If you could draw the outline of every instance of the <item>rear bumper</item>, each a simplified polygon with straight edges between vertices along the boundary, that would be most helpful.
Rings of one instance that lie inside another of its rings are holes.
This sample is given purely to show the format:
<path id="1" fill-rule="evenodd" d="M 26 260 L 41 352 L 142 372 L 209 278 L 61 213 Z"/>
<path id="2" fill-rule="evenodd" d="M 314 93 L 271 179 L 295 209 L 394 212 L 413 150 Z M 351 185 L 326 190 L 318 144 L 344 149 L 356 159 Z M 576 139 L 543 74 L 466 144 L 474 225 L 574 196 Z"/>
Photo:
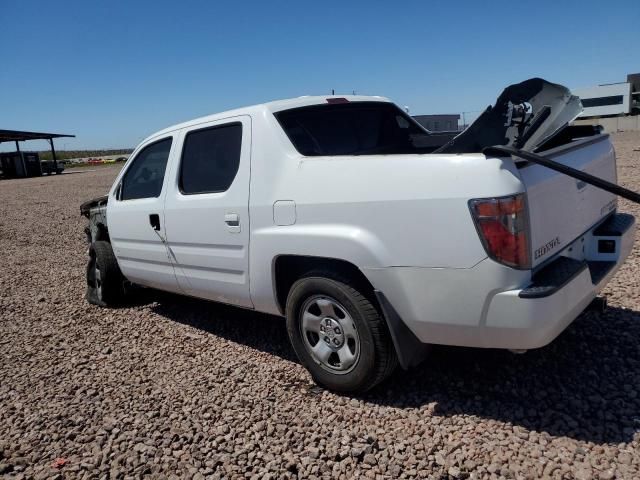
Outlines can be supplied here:
<path id="1" fill-rule="evenodd" d="M 635 232 L 635 219 L 629 215 L 617 214 L 607 222 L 611 228 L 607 229 L 602 225 L 593 229 L 567 247 L 556 261 L 534 276 L 528 271 L 519 271 L 502 266 L 488 259 L 470 269 L 436 269 L 403 267 L 384 269 L 373 269 L 366 272 L 375 287 L 385 294 L 406 325 L 421 342 L 439 344 L 489 348 L 530 349 L 541 347 L 551 342 L 588 306 L 619 268 L 632 250 Z M 613 242 L 615 249 L 606 253 L 599 252 L 599 243 L 602 239 Z M 548 275 L 555 268 L 565 270 L 555 275 Z"/>
<path id="2" fill-rule="evenodd" d="M 509 290 L 495 295 L 491 301 L 487 316 L 487 328 L 491 335 L 490 346 L 498 348 L 521 349 L 532 349 L 544 346 L 553 340 L 590 304 L 617 269 L 619 263 L 597 284 L 593 285 L 590 269 L 585 267 L 568 283 L 551 295 L 537 298 L 524 298 L 520 296 L 522 290 Z"/>
<path id="3" fill-rule="evenodd" d="M 529 349 L 541 347 L 551 342 L 582 312 L 604 287 L 628 257 L 633 247 L 635 232 L 635 218 L 625 214 L 616 214 L 602 225 L 588 233 L 580 242 L 584 247 L 585 258 L 581 260 L 562 257 L 554 263 L 558 263 L 564 260 L 572 262 L 576 266 L 575 270 L 564 274 L 566 281 L 562 281 L 563 273 L 559 275 L 561 279 L 558 285 L 551 285 L 548 294 L 530 295 L 537 287 L 535 275 L 531 285 L 524 289 L 509 290 L 495 295 L 492 300 L 487 315 L 487 326 L 494 331 L 496 346 L 515 349 Z M 603 241 L 612 242 L 615 247 L 611 253 L 600 253 L 599 246 Z M 555 268 L 553 262 L 547 268 Z"/>

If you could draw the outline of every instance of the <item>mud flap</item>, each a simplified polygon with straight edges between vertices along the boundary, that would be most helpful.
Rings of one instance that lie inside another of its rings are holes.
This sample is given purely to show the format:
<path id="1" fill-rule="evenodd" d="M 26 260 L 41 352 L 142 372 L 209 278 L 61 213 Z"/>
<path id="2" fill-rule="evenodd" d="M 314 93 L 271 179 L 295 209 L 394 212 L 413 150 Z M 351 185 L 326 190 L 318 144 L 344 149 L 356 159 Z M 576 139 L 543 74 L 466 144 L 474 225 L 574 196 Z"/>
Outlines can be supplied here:
<path id="1" fill-rule="evenodd" d="M 390 332 L 400 366 L 405 370 L 411 367 L 416 366 L 422 362 L 428 353 L 429 345 L 421 342 L 405 324 L 383 293 L 378 290 L 374 290 L 375 294 L 380 305 L 385 319 Z"/>

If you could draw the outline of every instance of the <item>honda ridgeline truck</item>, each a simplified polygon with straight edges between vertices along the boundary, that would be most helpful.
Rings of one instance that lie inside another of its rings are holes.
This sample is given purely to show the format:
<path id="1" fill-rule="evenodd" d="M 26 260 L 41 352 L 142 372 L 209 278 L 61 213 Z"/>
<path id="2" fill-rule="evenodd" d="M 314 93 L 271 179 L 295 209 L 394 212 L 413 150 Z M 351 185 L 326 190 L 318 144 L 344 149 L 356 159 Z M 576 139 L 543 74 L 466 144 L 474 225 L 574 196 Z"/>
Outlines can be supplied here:
<path id="1" fill-rule="evenodd" d="M 317 383 L 337 391 L 364 391 L 385 380 L 399 363 L 406 368 L 420 361 L 428 344 L 523 350 L 538 348 L 550 343 L 591 303 L 630 253 L 634 239 L 634 217 L 617 212 L 617 196 L 542 166 L 512 156 L 481 153 L 487 145 L 511 145 L 615 183 L 616 163 L 612 143 L 598 128 L 568 125 L 581 110 L 580 101 L 565 88 L 537 78 L 510 87 L 472 126 L 449 142 L 427 131 L 386 98 L 362 96 L 301 97 L 238 109 L 186 122 L 155 133 L 137 147 L 117 177 L 107 196 L 82 204 L 81 211 L 88 219 L 87 300 L 102 306 L 120 305 L 133 284 L 286 317 L 287 330 L 296 354 Z"/>

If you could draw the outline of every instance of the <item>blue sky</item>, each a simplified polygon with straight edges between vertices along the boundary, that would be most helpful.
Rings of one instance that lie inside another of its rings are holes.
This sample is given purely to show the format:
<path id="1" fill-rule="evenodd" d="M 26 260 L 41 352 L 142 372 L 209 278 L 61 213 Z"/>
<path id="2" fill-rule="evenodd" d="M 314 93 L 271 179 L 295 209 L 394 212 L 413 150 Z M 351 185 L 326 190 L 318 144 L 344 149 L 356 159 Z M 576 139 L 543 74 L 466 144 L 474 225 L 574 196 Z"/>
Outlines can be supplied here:
<path id="1" fill-rule="evenodd" d="M 348 93 L 383 95 L 409 107 L 412 114 L 476 111 L 491 103 L 504 86 L 537 75 L 572 88 L 626 80 L 626 74 L 640 71 L 640 1 L 566 1 L 506 2 L 459 1 L 381 2 L 187 1 L 61 1 L 4 0 L 0 12 L 3 52 L 0 68 L 0 128 L 41 130 L 76 134 L 78 138 L 58 141 L 58 149 L 132 147 L 145 136 L 174 123 L 235 107 L 307 94 Z M 46 144 L 32 143 L 28 148 L 45 148 Z"/>

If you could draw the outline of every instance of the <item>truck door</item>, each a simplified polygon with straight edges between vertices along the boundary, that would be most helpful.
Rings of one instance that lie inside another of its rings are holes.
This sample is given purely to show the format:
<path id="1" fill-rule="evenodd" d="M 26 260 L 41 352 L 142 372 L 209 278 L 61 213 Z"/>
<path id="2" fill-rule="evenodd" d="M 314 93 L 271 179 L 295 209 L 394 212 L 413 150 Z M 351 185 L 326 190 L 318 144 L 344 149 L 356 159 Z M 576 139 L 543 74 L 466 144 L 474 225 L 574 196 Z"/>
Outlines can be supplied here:
<path id="1" fill-rule="evenodd" d="M 197 125 L 183 131 L 180 161 L 172 171 L 172 185 L 165 201 L 165 217 L 168 243 L 179 284 L 186 293 L 193 296 L 245 307 L 253 307 L 250 297 L 248 268 L 249 226 L 249 193 L 251 142 L 251 120 L 249 116 L 240 116 Z"/>
<path id="2" fill-rule="evenodd" d="M 110 239 L 120 268 L 127 279 L 134 283 L 169 291 L 179 291 L 173 265 L 163 242 L 165 232 L 163 214 L 163 205 L 168 183 L 164 178 L 171 152 L 175 150 L 175 140 L 171 135 L 163 138 L 153 140 L 140 148 L 126 167 L 110 194 L 107 206 L 107 220 Z"/>

